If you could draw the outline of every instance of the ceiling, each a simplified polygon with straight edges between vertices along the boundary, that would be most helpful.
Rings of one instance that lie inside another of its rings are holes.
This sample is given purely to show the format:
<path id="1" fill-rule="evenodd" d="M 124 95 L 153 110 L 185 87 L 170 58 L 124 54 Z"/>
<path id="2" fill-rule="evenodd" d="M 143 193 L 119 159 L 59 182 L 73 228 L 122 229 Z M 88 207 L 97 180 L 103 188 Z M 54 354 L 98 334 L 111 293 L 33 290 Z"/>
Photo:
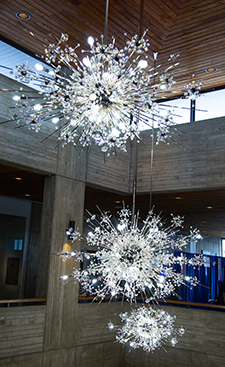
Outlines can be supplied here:
<path id="1" fill-rule="evenodd" d="M 191 226 L 199 228 L 203 236 L 213 236 L 225 238 L 225 190 L 204 190 L 206 191 L 186 192 L 175 192 L 169 193 L 153 194 L 152 200 L 152 204 L 156 213 L 162 213 L 161 215 L 165 224 L 170 222 L 171 214 L 185 216 L 184 223 L 186 230 Z M 44 175 L 39 174 L 4 165 L 0 165 L 0 195 L 41 203 L 43 201 L 44 181 Z M 132 207 L 132 195 L 122 195 L 118 193 L 114 193 L 91 187 L 86 187 L 85 199 L 85 203 L 84 207 L 92 213 L 100 214 L 96 203 L 102 211 L 107 211 L 116 216 L 118 211 L 122 208 L 123 202 L 127 206 Z M 136 211 L 140 210 L 140 218 L 144 220 L 149 209 L 150 196 L 148 195 L 137 195 L 136 200 Z"/>
<path id="2" fill-rule="evenodd" d="M 172 55 L 181 54 L 177 60 L 180 64 L 175 68 L 174 75 L 175 84 L 172 91 L 159 93 L 159 97 L 167 98 L 184 91 L 185 85 L 192 80 L 192 74 L 195 73 L 195 81 L 203 83 L 203 89 L 209 89 L 225 85 L 225 29 L 224 25 L 225 9 L 225 0 L 131 0 L 109 0 L 108 30 L 108 43 L 113 35 L 116 39 L 117 48 L 123 48 L 127 39 L 123 32 L 127 32 L 128 37 L 133 36 L 138 30 L 139 25 L 142 31 L 148 29 L 147 36 L 150 42 L 149 53 L 149 65 L 152 66 L 152 52 L 159 52 L 157 63 L 164 63 Z M 43 55 L 45 41 L 54 42 L 59 39 L 61 32 L 69 34 L 69 45 L 73 47 L 80 43 L 80 49 L 88 49 L 87 37 L 91 35 L 99 39 L 104 31 L 105 9 L 106 0 L 70 0 L 66 1 L 50 0 L 41 1 L 25 0 L 0 1 L 0 35 L 21 47 L 39 56 Z M 29 13 L 30 20 L 20 20 L 16 17 L 16 13 L 21 11 Z M 208 73 L 204 70 L 209 67 L 216 67 L 217 71 L 213 73 Z M 141 4 L 143 4 L 143 10 L 141 13 Z"/>

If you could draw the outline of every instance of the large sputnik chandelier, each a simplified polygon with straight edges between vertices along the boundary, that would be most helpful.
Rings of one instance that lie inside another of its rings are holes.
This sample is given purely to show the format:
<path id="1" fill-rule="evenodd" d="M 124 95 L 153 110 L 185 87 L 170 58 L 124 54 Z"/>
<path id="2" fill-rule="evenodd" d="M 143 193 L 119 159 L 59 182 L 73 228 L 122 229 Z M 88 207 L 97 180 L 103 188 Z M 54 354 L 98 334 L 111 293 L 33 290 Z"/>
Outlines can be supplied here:
<path id="1" fill-rule="evenodd" d="M 119 213 L 119 220 L 116 224 L 113 217 L 106 212 L 102 212 L 99 221 L 96 215 L 91 215 L 87 220 L 91 230 L 88 234 L 87 239 L 87 245 L 98 250 L 92 253 L 74 252 L 73 256 L 76 261 L 80 261 L 89 260 L 89 263 L 85 269 L 74 269 L 71 274 L 64 274 L 62 278 L 65 279 L 72 278 L 79 282 L 84 292 L 93 294 L 103 299 L 107 296 L 121 296 L 131 303 L 136 301 L 137 297 L 141 296 L 146 303 L 156 300 L 160 298 L 165 300 L 170 294 L 175 294 L 176 288 L 183 284 L 194 286 L 198 284 L 197 277 L 188 277 L 181 273 L 174 270 L 174 264 L 200 266 L 203 262 L 202 257 L 197 255 L 189 259 L 181 252 L 178 256 L 174 256 L 174 250 L 183 250 L 188 243 L 192 240 L 196 241 L 201 237 L 197 229 L 191 229 L 190 234 L 182 236 L 177 236 L 178 230 L 182 228 L 183 219 L 179 216 L 172 216 L 170 227 L 164 228 L 160 216 L 150 211 L 146 219 L 143 223 L 138 223 L 138 215 L 132 216 L 131 211 L 124 207 Z"/>
<path id="2" fill-rule="evenodd" d="M 140 139 L 140 125 L 146 124 L 151 129 L 153 120 L 158 122 L 159 133 L 157 141 L 164 140 L 168 135 L 168 128 L 174 125 L 173 117 L 169 108 L 165 115 L 156 102 L 157 90 L 169 90 L 174 83 L 171 69 L 180 64 L 175 60 L 179 55 L 171 55 L 163 65 L 156 65 L 157 53 L 154 53 L 154 67 L 148 68 L 148 54 L 149 42 L 145 38 L 146 32 L 141 36 L 136 35 L 129 39 L 121 50 L 116 47 L 114 37 L 111 43 L 107 44 L 107 30 L 104 35 L 100 43 L 92 37 L 88 37 L 89 50 L 80 50 L 86 56 L 80 59 L 77 51 L 79 44 L 73 48 L 67 44 L 68 34 L 62 34 L 58 42 L 48 44 L 45 48 L 45 60 L 52 69 L 44 68 L 39 64 L 38 70 L 34 71 L 25 64 L 17 66 L 12 72 L 17 80 L 29 84 L 30 80 L 37 85 L 40 91 L 36 94 L 31 94 L 22 87 L 18 93 L 13 120 L 21 126 L 26 125 L 37 132 L 45 122 L 51 121 L 57 125 L 56 131 L 59 135 L 59 140 L 64 144 L 70 143 L 87 147 L 94 143 L 101 147 L 102 152 L 109 152 L 115 149 L 126 151 L 127 140 Z M 157 87 L 155 83 L 157 77 L 159 81 Z"/>
<path id="3" fill-rule="evenodd" d="M 161 309 L 143 305 L 130 311 L 130 313 L 126 312 L 119 315 L 123 324 L 121 328 L 111 322 L 107 323 L 110 330 L 116 328 L 118 331 L 115 339 L 120 343 L 125 344 L 129 343 L 129 346 L 134 349 L 142 348 L 145 352 L 152 352 L 156 349 L 158 349 L 166 344 L 169 345 L 174 346 L 178 343 L 178 338 L 184 334 L 184 327 L 175 328 L 174 324 L 176 317 L 171 315 L 162 309 Z"/>

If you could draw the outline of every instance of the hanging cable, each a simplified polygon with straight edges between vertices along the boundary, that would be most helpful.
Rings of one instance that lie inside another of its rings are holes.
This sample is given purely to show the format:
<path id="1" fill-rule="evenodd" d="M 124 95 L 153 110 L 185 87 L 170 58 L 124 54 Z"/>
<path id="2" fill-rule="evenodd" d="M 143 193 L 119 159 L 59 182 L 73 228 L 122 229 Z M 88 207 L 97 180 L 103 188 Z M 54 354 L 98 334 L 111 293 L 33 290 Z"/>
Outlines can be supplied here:
<path id="1" fill-rule="evenodd" d="M 133 194 L 132 213 L 132 219 L 134 218 L 135 212 L 135 204 L 137 185 L 137 171 L 138 153 L 138 144 L 136 139 L 134 149 L 134 158 L 133 177 Z M 143 23 L 144 5 L 144 0 L 140 0 L 140 20 L 139 35 L 139 39 L 141 39 L 143 32 Z M 139 120 L 139 116 L 137 116 L 138 121 Z"/>
<path id="2" fill-rule="evenodd" d="M 153 168 L 153 164 L 154 146 L 154 133 L 155 127 L 154 125 L 155 117 L 153 113 L 152 123 L 152 127 L 151 142 L 150 160 L 150 193 L 149 210 L 153 209 L 152 208 L 152 186 Z M 157 60 L 158 52 L 153 52 L 153 54 L 154 70 L 156 67 L 156 62 Z M 154 86 L 155 84 L 155 74 L 154 76 Z M 153 93 L 155 92 L 154 90 Z"/>
<path id="3" fill-rule="evenodd" d="M 104 32 L 103 45 L 107 45 L 107 41 L 108 25 L 108 16 L 109 4 L 109 0 L 106 0 L 106 6 L 105 17 L 105 21 Z"/>

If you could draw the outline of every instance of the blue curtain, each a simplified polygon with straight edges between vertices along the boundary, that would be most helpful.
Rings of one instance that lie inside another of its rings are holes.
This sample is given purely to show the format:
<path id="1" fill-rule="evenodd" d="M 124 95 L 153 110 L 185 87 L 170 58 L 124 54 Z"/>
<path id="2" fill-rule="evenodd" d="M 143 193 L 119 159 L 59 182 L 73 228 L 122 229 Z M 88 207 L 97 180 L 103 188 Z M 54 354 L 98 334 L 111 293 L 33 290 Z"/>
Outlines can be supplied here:
<path id="1" fill-rule="evenodd" d="M 182 271 L 184 275 L 192 277 L 196 276 L 200 283 L 196 286 L 191 288 L 187 285 L 182 285 L 178 288 L 177 292 L 181 301 L 201 303 L 208 303 L 210 300 L 215 301 L 217 297 L 219 286 L 225 275 L 225 258 L 216 256 L 208 256 L 207 254 L 208 261 L 206 265 L 200 267 L 194 268 L 195 267 L 190 265 L 182 268 L 178 264 L 174 264 L 174 271 L 178 272 Z M 188 253 L 184 253 L 188 259 L 192 258 L 195 254 Z M 179 251 L 175 251 L 173 255 L 177 256 L 181 253 Z M 218 270 L 218 265 L 219 261 L 222 267 Z M 221 274 L 221 280 L 218 279 L 219 274 Z"/>

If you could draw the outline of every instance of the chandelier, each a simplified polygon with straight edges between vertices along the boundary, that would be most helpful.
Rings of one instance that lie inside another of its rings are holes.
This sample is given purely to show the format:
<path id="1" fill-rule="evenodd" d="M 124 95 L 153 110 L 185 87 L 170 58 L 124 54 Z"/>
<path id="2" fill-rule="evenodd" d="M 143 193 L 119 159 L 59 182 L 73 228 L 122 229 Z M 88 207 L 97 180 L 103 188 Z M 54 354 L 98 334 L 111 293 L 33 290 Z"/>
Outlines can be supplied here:
<path id="1" fill-rule="evenodd" d="M 157 309 L 150 306 L 147 307 L 143 305 L 142 306 L 132 310 L 130 313 L 126 312 L 119 315 L 123 324 L 121 328 L 115 325 L 111 322 L 108 323 L 108 328 L 112 330 L 112 329 L 116 328 L 118 331 L 115 339 L 120 343 L 125 344 L 129 343 L 129 346 L 134 349 L 142 348 L 145 352 L 152 352 L 156 349 L 158 349 L 166 343 L 175 346 L 178 341 L 178 337 L 184 334 L 184 327 L 176 328 L 174 326 L 174 322 L 177 316 L 170 316 L 170 314 L 161 309 Z"/>
<path id="2" fill-rule="evenodd" d="M 108 10 L 109 0 L 106 0 L 105 32 L 100 42 L 92 37 L 88 37 L 89 50 L 78 50 L 80 45 L 73 47 L 68 45 L 68 34 L 62 34 L 58 42 L 46 45 L 44 59 L 49 67 L 37 63 L 37 70 L 32 70 L 29 66 L 24 64 L 17 66 L 11 72 L 19 82 L 23 82 L 28 85 L 32 81 L 40 91 L 36 94 L 21 87 L 15 97 L 15 112 L 11 118 L 21 126 L 27 125 L 31 129 L 39 131 L 42 125 L 50 121 L 57 125 L 55 132 L 63 145 L 70 143 L 87 147 L 94 143 L 100 147 L 103 152 L 109 153 L 118 149 L 126 151 L 127 140 L 140 139 L 140 130 L 144 126 L 150 128 L 158 127 L 157 142 L 164 141 L 169 137 L 169 128 L 175 124 L 169 107 L 166 112 L 156 102 L 158 92 L 169 90 L 175 82 L 171 70 L 178 65 L 177 59 L 178 55 L 172 55 L 163 63 L 156 66 L 157 52 L 153 52 L 153 66 L 149 66 L 148 54 L 149 42 L 145 39 L 146 31 L 141 35 L 135 34 L 131 39 L 127 40 L 123 48 L 117 48 L 115 38 L 107 45 Z M 78 55 L 84 54 L 83 59 Z"/>
<path id="3" fill-rule="evenodd" d="M 168 228 L 164 228 L 160 216 L 150 211 L 146 219 L 141 223 L 138 222 L 138 215 L 132 216 L 131 211 L 124 207 L 119 213 L 118 224 L 113 220 L 112 216 L 105 212 L 101 212 L 101 217 L 98 221 L 97 215 L 91 215 L 87 220 L 88 224 L 91 229 L 87 237 L 87 243 L 90 248 L 98 248 L 95 253 L 74 252 L 73 256 L 76 261 L 83 261 L 87 259 L 89 263 L 86 269 L 74 269 L 72 273 L 63 275 L 62 279 L 72 278 L 79 282 L 84 292 L 93 294 L 103 299 L 108 295 L 112 297 L 120 295 L 131 303 L 136 301 L 137 296 L 142 296 L 146 303 L 160 298 L 165 300 L 170 295 L 175 293 L 176 288 L 182 284 L 186 284 L 192 287 L 198 284 L 197 277 L 186 277 L 185 275 L 174 270 L 174 264 L 200 266 L 203 262 L 202 257 L 196 255 L 192 258 L 188 259 L 182 252 L 177 256 L 174 255 L 174 250 L 183 250 L 186 245 L 192 240 L 196 241 L 201 237 L 197 229 L 191 229 L 190 234 L 183 236 L 177 236 L 178 230 L 182 228 L 183 219 L 179 216 L 172 216 L 171 223 Z M 59 254 L 63 257 L 62 253 Z"/>
<path id="4" fill-rule="evenodd" d="M 58 138 L 64 144 L 71 143 L 75 145 L 80 144 L 84 147 L 90 146 L 93 142 L 99 146 L 103 152 L 109 152 L 113 148 L 125 151 L 127 140 L 140 139 L 140 125 L 146 124 L 151 129 L 153 120 L 158 121 L 158 127 L 160 132 L 158 141 L 165 140 L 165 129 L 173 125 L 173 119 L 169 108 L 165 117 L 156 101 L 156 88 L 170 89 L 173 83 L 168 70 L 179 64 L 175 62 L 176 57 L 172 55 L 167 61 L 173 63 L 163 71 L 161 76 L 155 68 L 145 71 L 148 65 L 147 56 L 149 41 L 144 39 L 147 30 L 139 40 L 137 34 L 127 41 L 124 49 L 118 49 L 115 45 L 115 39 L 109 44 L 100 43 L 92 37 L 88 37 L 89 50 L 80 50 L 87 55 L 80 61 L 76 51 L 77 47 L 73 48 L 67 45 L 68 35 L 62 34 L 58 43 L 49 44 L 45 49 L 45 59 L 52 69 L 45 68 L 41 64 L 37 64 L 37 71 L 33 70 L 24 64 L 17 66 L 15 70 L 11 70 L 17 80 L 29 84 L 31 81 L 37 85 L 40 91 L 35 95 L 21 87 L 16 97 L 15 112 L 12 118 L 18 125 L 26 125 L 37 132 L 45 122 L 51 121 L 57 125 Z M 160 75 L 160 84 L 155 88 L 154 83 L 155 77 Z"/>

